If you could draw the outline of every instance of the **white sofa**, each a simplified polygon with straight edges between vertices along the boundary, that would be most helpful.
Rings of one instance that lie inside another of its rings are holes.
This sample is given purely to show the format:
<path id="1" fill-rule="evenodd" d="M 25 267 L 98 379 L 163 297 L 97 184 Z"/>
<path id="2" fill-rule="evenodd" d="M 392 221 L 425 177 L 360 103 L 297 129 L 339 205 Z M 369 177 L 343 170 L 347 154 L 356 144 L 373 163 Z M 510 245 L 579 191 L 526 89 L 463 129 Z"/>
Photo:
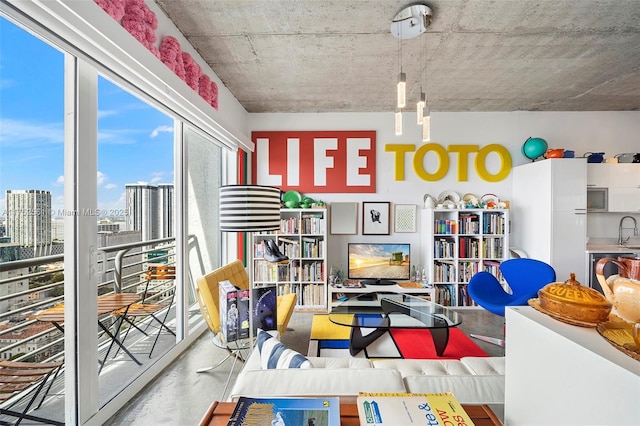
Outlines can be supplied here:
<path id="1" fill-rule="evenodd" d="M 427 393 L 452 392 L 461 403 L 470 404 L 504 404 L 505 388 L 504 374 L 505 370 L 504 357 L 466 357 L 459 360 L 421 360 L 399 359 L 370 360 L 359 358 L 308 357 L 314 367 L 309 369 L 275 369 L 265 370 L 261 368 L 259 351 L 255 349 L 245 364 L 230 392 L 228 400 L 235 401 L 241 396 L 265 397 L 320 396 L 339 396 L 343 402 L 354 402 L 359 392 Z"/>

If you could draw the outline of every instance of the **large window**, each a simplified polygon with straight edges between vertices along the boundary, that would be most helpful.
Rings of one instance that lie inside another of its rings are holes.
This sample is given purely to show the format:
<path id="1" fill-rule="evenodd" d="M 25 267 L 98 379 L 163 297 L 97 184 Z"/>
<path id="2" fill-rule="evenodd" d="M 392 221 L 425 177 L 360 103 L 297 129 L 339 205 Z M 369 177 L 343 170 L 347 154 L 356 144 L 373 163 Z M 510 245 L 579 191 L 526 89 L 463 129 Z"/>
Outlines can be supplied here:
<path id="1" fill-rule="evenodd" d="M 64 337 L 52 324 L 31 319 L 33 312 L 63 302 L 64 294 L 64 174 L 64 54 L 60 51 L 0 16 L 0 264 L 22 263 L 23 267 L 12 267 L 0 272 L 0 359 L 30 362 L 58 361 L 63 359 Z M 64 388 L 64 375 L 54 382 L 54 393 Z M 58 397 L 59 405 L 64 406 L 64 392 Z M 51 414 L 54 419 L 62 420 L 63 414 Z"/>
<path id="2" fill-rule="evenodd" d="M 176 289 L 176 284 L 183 281 L 177 276 L 164 277 L 154 272 L 168 266 L 174 268 L 178 276 L 181 268 L 176 265 L 176 246 L 174 156 L 174 120 L 158 108 L 143 100 L 101 75 L 97 78 L 98 94 L 98 116 L 97 207 L 96 213 L 97 229 L 97 247 L 105 252 L 98 285 L 98 294 L 105 295 L 113 292 L 134 293 L 140 296 L 140 301 L 129 310 L 131 314 L 137 313 L 136 308 L 142 304 L 147 305 L 139 314 L 126 316 L 119 327 L 127 329 L 121 338 L 131 355 L 112 346 L 114 357 L 102 345 L 110 342 L 108 338 L 98 341 L 100 359 L 105 359 L 103 367 L 99 370 L 100 400 L 107 402 L 131 381 L 144 372 L 147 367 L 176 344 Z M 144 314 L 153 306 L 158 307 L 152 316 Z M 119 326 L 117 317 L 110 325 Z"/>
<path id="3" fill-rule="evenodd" d="M 146 77 L 139 80 L 140 70 L 128 76 L 122 64 L 127 57 L 110 59 L 99 64 L 76 34 L 59 37 L 55 30 L 68 31 L 68 26 L 48 17 L 49 28 L 38 27 L 2 1 L 0 10 L 30 31 L 0 16 L 1 63 L 0 103 L 0 262 L 6 263 L 48 255 L 56 258 L 41 265 L 0 273 L 0 319 L 15 333 L 17 323 L 25 328 L 40 324 L 32 318 L 33 313 L 65 302 L 64 309 L 75 319 L 64 323 L 64 333 L 47 323 L 50 332 L 37 335 L 39 340 L 18 344 L 2 339 L 0 324 L 0 357 L 40 361 L 57 357 L 65 360 L 65 379 L 58 379 L 52 390 L 57 397 L 48 399 L 38 413 L 54 420 L 83 424 L 104 421 L 145 385 L 205 328 L 195 298 L 195 279 L 221 264 L 221 244 L 217 221 L 217 189 L 223 182 L 222 164 L 226 151 L 211 133 L 212 124 L 190 105 L 181 105 L 168 98 L 164 90 L 154 93 L 162 84 L 147 84 L 154 79 L 153 68 L 162 65 L 154 57 Z M 152 303 L 169 305 L 168 316 L 160 315 L 170 331 L 163 331 L 155 349 L 151 345 L 159 326 L 148 318 L 136 318 L 140 328 L 130 327 L 128 322 L 116 322 L 120 311 L 104 314 L 94 305 L 96 298 L 118 292 L 152 296 Z M 148 278 L 147 272 L 152 265 L 175 266 L 175 277 L 168 279 Z M 7 214 L 15 209 L 32 214 L 23 220 Z M 18 241 L 18 227 L 29 241 Z M 60 3 L 50 3 L 53 8 L 66 8 Z M 23 279 L 15 274 L 36 273 Z M 192 124 L 203 122 L 208 131 Z M 45 35 L 47 42 L 31 34 Z"/>

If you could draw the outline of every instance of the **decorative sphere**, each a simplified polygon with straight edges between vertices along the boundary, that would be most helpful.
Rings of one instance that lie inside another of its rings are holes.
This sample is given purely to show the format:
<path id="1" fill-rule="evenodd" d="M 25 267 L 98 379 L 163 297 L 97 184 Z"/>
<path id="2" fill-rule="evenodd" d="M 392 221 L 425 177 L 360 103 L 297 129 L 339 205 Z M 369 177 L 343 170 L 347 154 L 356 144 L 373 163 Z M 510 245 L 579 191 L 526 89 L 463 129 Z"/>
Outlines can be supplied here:
<path id="1" fill-rule="evenodd" d="M 533 160 L 543 155 L 546 151 L 548 147 L 547 143 L 544 139 L 540 138 L 533 138 L 529 137 L 522 146 L 522 154 L 527 158 Z"/>

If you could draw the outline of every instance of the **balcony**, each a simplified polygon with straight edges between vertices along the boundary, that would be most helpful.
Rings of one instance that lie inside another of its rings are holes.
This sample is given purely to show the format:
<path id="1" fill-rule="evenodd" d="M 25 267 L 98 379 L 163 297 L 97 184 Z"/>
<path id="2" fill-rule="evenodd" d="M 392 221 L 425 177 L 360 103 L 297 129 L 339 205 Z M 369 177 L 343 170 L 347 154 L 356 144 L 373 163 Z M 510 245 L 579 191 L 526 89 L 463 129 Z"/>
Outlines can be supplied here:
<path id="1" fill-rule="evenodd" d="M 64 361 L 64 334 L 52 323 L 35 320 L 35 314 L 64 302 L 64 276 L 63 255 L 54 255 L 19 261 L 0 263 L 0 360 L 32 362 Z M 97 294 L 101 296 L 116 293 L 135 293 L 142 296 L 146 289 L 146 302 L 170 306 L 156 315 L 160 320 L 167 316 L 164 322 L 174 333 L 176 329 L 175 279 L 165 279 L 161 276 L 149 280 L 146 271 L 150 265 L 175 266 L 175 238 L 167 238 L 100 248 L 102 255 L 98 257 L 96 269 L 99 275 Z M 125 321 L 120 325 L 117 334 L 127 350 L 140 364 L 135 363 L 132 357 L 112 343 L 110 336 L 96 325 L 98 337 L 98 360 L 107 359 L 100 367 L 98 405 L 103 406 L 144 372 L 176 344 L 176 337 L 165 330 L 158 334 L 159 323 L 151 317 L 144 317 L 135 321 L 136 327 L 131 327 Z M 29 414 L 64 422 L 64 365 L 62 372 L 53 382 L 41 407 L 36 410 L 31 409 Z M 191 308 L 186 315 L 190 323 L 197 323 L 201 318 L 193 287 L 186 286 L 185 295 Z M 115 334 L 114 325 L 116 318 L 111 312 L 100 317 L 100 321 Z M 30 398 L 21 398 L 11 409 L 17 411 L 27 403 Z M 157 335 L 157 344 L 150 352 Z"/>

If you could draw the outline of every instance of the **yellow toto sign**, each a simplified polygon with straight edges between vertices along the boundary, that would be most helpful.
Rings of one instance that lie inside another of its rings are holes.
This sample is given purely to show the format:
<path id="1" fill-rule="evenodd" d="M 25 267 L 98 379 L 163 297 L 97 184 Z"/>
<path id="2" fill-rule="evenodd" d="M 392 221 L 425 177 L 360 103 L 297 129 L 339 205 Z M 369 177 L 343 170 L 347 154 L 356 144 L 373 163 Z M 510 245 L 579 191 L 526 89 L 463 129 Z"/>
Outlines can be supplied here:
<path id="1" fill-rule="evenodd" d="M 427 143 L 416 149 L 416 144 L 385 144 L 385 151 L 395 153 L 395 180 L 400 181 L 405 180 L 405 154 L 414 152 L 412 164 L 415 174 L 423 180 L 428 181 L 437 181 L 442 179 L 447 175 L 450 165 L 450 153 L 456 153 L 458 158 L 458 181 L 463 182 L 468 180 L 469 154 L 476 153 L 474 164 L 477 175 L 482 179 L 489 182 L 497 182 L 505 179 L 509 174 L 512 164 L 512 160 L 509 152 L 504 146 L 497 144 L 490 144 L 481 148 L 479 145 L 450 145 L 446 147 L 435 143 Z M 431 174 L 424 169 L 424 158 L 428 152 L 433 152 L 439 159 L 439 168 Z M 499 171 L 493 175 L 486 169 L 486 158 L 491 153 L 495 153 L 499 157 L 501 164 Z"/>

